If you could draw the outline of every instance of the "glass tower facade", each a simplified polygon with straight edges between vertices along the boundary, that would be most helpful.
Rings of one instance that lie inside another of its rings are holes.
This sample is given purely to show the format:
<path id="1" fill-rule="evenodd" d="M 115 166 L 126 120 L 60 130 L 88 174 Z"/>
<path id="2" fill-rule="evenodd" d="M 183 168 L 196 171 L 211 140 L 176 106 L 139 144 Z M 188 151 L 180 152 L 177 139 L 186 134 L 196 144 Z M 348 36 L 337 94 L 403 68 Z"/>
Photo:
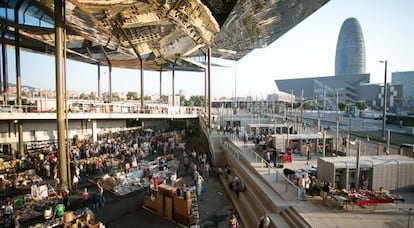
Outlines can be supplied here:
<path id="1" fill-rule="evenodd" d="M 338 38 L 336 49 L 335 66 L 335 76 L 349 75 L 362 74 L 366 73 L 366 59 L 365 46 L 364 39 L 360 24 L 357 19 L 353 18 L 349 18 L 344 21 L 341 27 L 340 32 Z"/>

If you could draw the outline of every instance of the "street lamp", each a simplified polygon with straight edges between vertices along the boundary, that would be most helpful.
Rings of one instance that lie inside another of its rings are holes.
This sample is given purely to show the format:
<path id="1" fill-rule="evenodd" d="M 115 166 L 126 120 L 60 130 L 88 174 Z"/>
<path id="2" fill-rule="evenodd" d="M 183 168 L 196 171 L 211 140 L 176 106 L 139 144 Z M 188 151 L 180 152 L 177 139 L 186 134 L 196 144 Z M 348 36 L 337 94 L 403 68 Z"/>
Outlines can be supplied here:
<path id="1" fill-rule="evenodd" d="M 231 125 L 233 125 L 233 115 L 235 111 L 237 111 L 238 106 L 237 101 L 237 95 L 236 91 L 237 87 L 237 67 L 235 57 L 237 53 L 236 51 L 227 49 L 216 49 L 216 51 L 220 53 L 225 55 L 228 54 L 232 56 L 232 59 L 234 63 L 234 100 L 235 104 L 233 108 L 233 103 L 231 108 L 232 112 L 232 121 Z M 234 111 L 233 109 L 234 107 Z"/>
<path id="2" fill-rule="evenodd" d="M 385 131 L 386 119 L 386 115 L 387 97 L 387 60 L 381 60 L 380 63 L 384 63 L 385 67 L 384 72 L 384 84 L 383 101 L 383 109 L 382 126 L 382 137 L 385 141 Z"/>
<path id="3" fill-rule="evenodd" d="M 276 116 L 273 116 L 272 122 L 273 120 L 274 122 L 274 132 L 275 136 L 276 134 L 277 128 L 276 130 L 277 126 L 277 120 Z"/>
<path id="4" fill-rule="evenodd" d="M 340 123 L 338 112 L 339 97 L 339 93 L 337 89 L 336 91 L 336 135 L 335 133 L 336 139 L 336 153 L 338 153 L 338 140 Z"/>

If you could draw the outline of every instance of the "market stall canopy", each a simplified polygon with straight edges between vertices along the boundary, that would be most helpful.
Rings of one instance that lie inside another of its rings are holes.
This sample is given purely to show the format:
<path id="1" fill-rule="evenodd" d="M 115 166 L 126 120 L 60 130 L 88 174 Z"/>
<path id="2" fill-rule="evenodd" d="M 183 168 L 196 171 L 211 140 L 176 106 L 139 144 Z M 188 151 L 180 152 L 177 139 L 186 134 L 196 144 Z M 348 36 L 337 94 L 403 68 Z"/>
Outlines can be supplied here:
<path id="1" fill-rule="evenodd" d="M 205 48 L 212 47 L 212 56 L 236 60 L 240 59 L 254 49 L 266 47 L 330 0 L 302 0 L 292 1 L 270 0 L 229 0 L 225 1 L 217 0 L 112 0 L 108 1 L 98 0 L 65 0 L 65 21 L 67 57 L 71 59 L 93 64 L 109 65 L 117 67 L 138 69 L 141 65 L 141 60 L 145 69 L 161 71 L 176 69 L 191 71 L 204 70 L 201 66 L 188 61 L 189 57 L 198 62 L 204 62 Z M 18 31 L 21 48 L 39 53 L 54 54 L 55 50 L 54 21 L 54 0 L 0 0 L 1 42 L 11 45 L 15 45 L 15 38 Z"/>
<path id="2" fill-rule="evenodd" d="M 331 139 L 334 137 L 330 135 L 327 135 L 323 136 L 323 134 L 319 134 L 315 133 L 317 134 L 290 134 L 289 136 L 289 140 L 308 140 L 319 139 L 323 139 L 325 136 L 325 139 Z"/>

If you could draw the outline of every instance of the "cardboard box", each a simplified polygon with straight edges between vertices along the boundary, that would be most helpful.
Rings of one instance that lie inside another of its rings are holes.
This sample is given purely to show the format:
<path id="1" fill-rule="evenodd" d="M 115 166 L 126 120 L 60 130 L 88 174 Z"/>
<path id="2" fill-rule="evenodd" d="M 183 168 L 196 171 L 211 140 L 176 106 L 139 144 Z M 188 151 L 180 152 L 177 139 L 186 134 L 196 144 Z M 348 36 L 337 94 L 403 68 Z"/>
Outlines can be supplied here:
<path id="1" fill-rule="evenodd" d="M 164 184 L 160 184 L 158 187 L 158 194 L 160 194 L 171 197 L 176 196 L 177 190 L 177 188 L 170 185 Z"/>

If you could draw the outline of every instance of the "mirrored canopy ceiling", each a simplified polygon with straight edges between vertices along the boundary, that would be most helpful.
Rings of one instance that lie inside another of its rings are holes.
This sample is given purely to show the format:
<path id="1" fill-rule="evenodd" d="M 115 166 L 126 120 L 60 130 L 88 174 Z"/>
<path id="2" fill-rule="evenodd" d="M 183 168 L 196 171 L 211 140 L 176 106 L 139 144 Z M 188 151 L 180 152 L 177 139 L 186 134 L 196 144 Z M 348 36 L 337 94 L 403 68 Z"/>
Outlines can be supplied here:
<path id="1" fill-rule="evenodd" d="M 203 71 L 205 67 L 205 54 L 208 47 L 212 47 L 212 57 L 238 60 L 256 48 L 266 47 L 330 0 L 64 0 L 67 58 L 93 64 L 110 65 L 114 67 L 138 69 L 143 64 L 144 69 L 160 71 L 170 70 Z M 54 0 L 0 0 L 0 14 L 1 42 L 14 46 L 18 31 L 21 49 L 33 52 L 54 55 L 55 50 L 54 9 Z"/>

